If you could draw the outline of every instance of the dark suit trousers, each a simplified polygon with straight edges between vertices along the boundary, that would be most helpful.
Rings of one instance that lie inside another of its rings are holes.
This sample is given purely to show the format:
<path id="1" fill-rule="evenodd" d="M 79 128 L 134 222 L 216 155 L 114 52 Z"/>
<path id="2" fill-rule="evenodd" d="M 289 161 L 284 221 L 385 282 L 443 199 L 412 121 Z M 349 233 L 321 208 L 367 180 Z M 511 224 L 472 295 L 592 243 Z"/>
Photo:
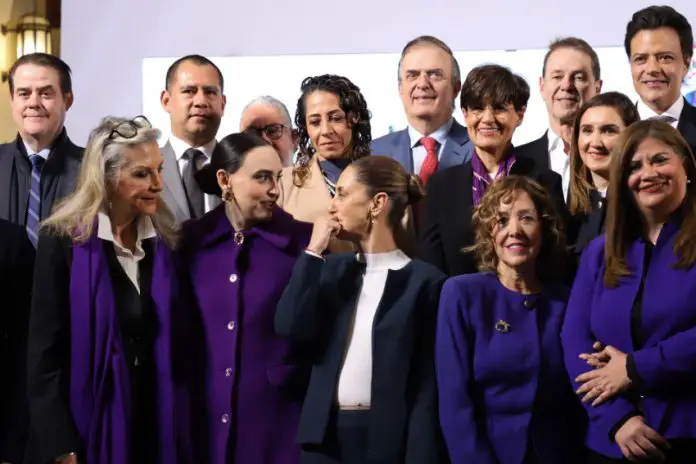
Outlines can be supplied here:
<path id="1" fill-rule="evenodd" d="M 338 411 L 332 414 L 331 423 L 327 429 L 327 436 L 323 444 L 316 446 L 305 446 L 302 451 L 301 464 L 379 464 L 367 458 L 368 442 L 368 423 L 369 411 Z"/>

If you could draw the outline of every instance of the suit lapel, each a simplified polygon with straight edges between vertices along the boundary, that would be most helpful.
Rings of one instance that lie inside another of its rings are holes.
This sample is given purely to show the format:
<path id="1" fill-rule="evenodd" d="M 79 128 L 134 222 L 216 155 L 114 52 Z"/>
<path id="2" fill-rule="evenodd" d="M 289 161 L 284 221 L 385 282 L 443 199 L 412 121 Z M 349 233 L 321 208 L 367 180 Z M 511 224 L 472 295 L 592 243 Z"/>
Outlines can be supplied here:
<path id="1" fill-rule="evenodd" d="M 677 129 L 692 147 L 696 150 L 696 108 L 692 106 L 685 99 L 684 103 L 684 107 L 681 113 Z"/>
<path id="2" fill-rule="evenodd" d="M 403 165 L 407 172 L 413 173 L 414 169 L 410 138 L 408 134 L 408 128 L 397 133 L 392 142 L 394 147 L 393 153 L 395 154 L 395 158 Z"/>
<path id="3" fill-rule="evenodd" d="M 442 152 L 438 168 L 440 170 L 463 164 L 471 158 L 473 147 L 468 136 L 467 129 L 454 120 Z"/>
<path id="4" fill-rule="evenodd" d="M 403 293 L 408 284 L 408 277 L 410 273 L 405 269 L 409 268 L 408 264 L 406 268 L 398 270 L 389 270 L 388 272 L 384 290 L 376 311 L 373 326 L 373 331 L 387 315 L 390 309 L 395 306 L 395 303 Z"/>
<path id="5" fill-rule="evenodd" d="M 165 184 L 165 188 L 162 193 L 162 197 L 172 210 L 177 218 L 181 221 L 190 218 L 190 213 L 177 162 L 175 153 L 169 142 L 160 149 L 164 159 L 163 168 L 163 175 Z"/>

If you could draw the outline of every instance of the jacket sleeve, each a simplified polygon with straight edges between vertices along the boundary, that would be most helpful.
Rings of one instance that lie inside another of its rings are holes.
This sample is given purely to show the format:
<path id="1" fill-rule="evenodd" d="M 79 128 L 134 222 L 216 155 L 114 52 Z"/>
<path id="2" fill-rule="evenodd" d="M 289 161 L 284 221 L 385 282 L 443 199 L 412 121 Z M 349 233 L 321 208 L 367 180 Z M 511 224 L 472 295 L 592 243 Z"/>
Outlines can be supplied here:
<path id="1" fill-rule="evenodd" d="M 66 256 L 66 246 L 60 238 L 46 235 L 40 237 L 36 258 L 28 340 L 28 393 L 32 447 L 34 447 L 40 462 L 48 462 L 67 453 L 80 451 L 78 436 L 69 405 L 70 347 L 70 268 Z"/>
<path id="2" fill-rule="evenodd" d="M 284 290 L 277 307 L 274 320 L 276 333 L 282 336 L 288 337 L 297 341 L 312 342 L 319 334 L 319 329 L 321 325 L 321 317 L 319 305 L 320 300 L 322 271 L 325 265 L 325 260 L 304 251 L 295 264 L 289 283 Z"/>
<path id="3" fill-rule="evenodd" d="M 413 373 L 410 378 L 417 386 L 408 426 L 408 434 L 405 464 L 440 463 L 446 454 L 440 428 L 437 411 L 437 386 L 435 370 L 435 338 L 438 304 L 441 290 L 444 280 L 444 276 L 427 287 L 427 298 L 424 298 L 425 306 L 418 309 L 423 312 L 420 319 L 423 323 L 419 325 L 418 334 L 420 341 L 414 349 L 415 356 Z"/>
<path id="4" fill-rule="evenodd" d="M 470 462 L 480 464 L 497 464 L 498 462 L 487 434 L 486 426 L 480 419 L 481 415 L 476 412 L 477 406 L 471 393 L 473 385 L 473 355 L 471 340 L 467 339 L 466 318 L 467 309 L 464 305 L 456 282 L 450 279 L 444 285 L 440 299 L 436 339 L 436 368 L 439 398 L 440 422 L 451 461 L 455 463 Z"/>
<path id="5" fill-rule="evenodd" d="M 431 264 L 446 274 L 449 274 L 446 265 L 439 220 L 439 211 L 441 203 L 446 200 L 442 198 L 438 195 L 438 183 L 441 178 L 437 173 L 429 179 L 428 186 L 428 193 L 423 200 L 414 206 L 414 211 L 419 223 L 419 231 L 417 245 L 417 254 L 420 259 Z"/>
<path id="6" fill-rule="evenodd" d="M 580 384 L 576 382 L 574 378 L 592 369 L 585 361 L 579 358 L 580 354 L 594 352 L 592 345 L 596 340 L 591 330 L 590 321 L 594 289 L 598 279 L 603 279 L 600 271 L 603 257 L 604 240 L 596 240 L 591 243 L 583 254 L 578 272 L 571 292 L 561 335 L 564 354 L 565 365 L 574 389 L 580 388 Z M 590 422 L 589 427 L 595 428 L 609 440 L 613 440 L 613 434 L 617 426 L 621 424 L 627 417 L 640 414 L 636 407 L 629 401 L 623 397 L 617 395 L 613 400 L 594 407 L 589 403 L 584 403 Z"/>

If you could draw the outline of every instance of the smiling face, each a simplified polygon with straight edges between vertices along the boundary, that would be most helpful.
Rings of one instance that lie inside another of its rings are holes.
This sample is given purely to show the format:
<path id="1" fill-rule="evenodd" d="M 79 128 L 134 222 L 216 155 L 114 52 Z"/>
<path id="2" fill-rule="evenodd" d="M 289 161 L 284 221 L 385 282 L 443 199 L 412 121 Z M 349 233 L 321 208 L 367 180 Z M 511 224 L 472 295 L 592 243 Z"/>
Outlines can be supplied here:
<path id="1" fill-rule="evenodd" d="M 510 145 L 515 129 L 522 123 L 524 115 L 524 109 L 517 111 L 511 103 L 506 104 L 489 104 L 482 107 L 474 107 L 462 110 L 465 119 L 468 133 L 475 147 L 486 152 L 500 154 Z"/>
<path id="2" fill-rule="evenodd" d="M 579 152 L 583 163 L 591 172 L 605 179 L 609 179 L 609 168 L 611 160 L 611 151 L 615 145 L 621 132 L 626 128 L 617 109 L 610 106 L 598 106 L 587 109 L 582 115 L 579 128 L 578 143 Z"/>
<path id="3" fill-rule="evenodd" d="M 639 144 L 628 166 L 629 173 L 627 181 L 628 187 L 638 208 L 644 216 L 666 218 L 680 206 L 685 197 L 687 188 L 687 175 L 682 157 L 666 144 L 656 139 L 648 138 Z"/>
<path id="4" fill-rule="evenodd" d="M 511 270 L 532 269 L 541 250 L 542 238 L 542 227 L 538 212 L 529 194 L 519 190 L 506 198 L 501 203 L 493 230 L 493 237 L 496 254 L 498 258 L 498 272 L 502 274 L 507 273 Z"/>
<path id="5" fill-rule="evenodd" d="M 127 148 L 123 158 L 123 163 L 120 169 L 116 187 L 111 191 L 110 198 L 113 209 L 126 212 L 129 216 L 154 215 L 157 211 L 160 199 L 159 195 L 163 188 L 162 170 L 163 160 L 157 141 L 151 141 Z"/>
<path id="6" fill-rule="evenodd" d="M 306 95 L 304 99 L 307 131 L 309 137 L 319 159 L 324 160 L 341 159 L 349 154 L 352 141 L 352 128 L 347 115 L 341 108 L 339 97 L 333 93 L 322 91 L 315 91 Z"/>
<path id="7" fill-rule="evenodd" d="M 681 97 L 680 91 L 682 82 L 688 71 L 689 65 L 688 60 L 683 56 L 679 36 L 674 29 L 665 27 L 651 30 L 643 30 L 637 33 L 630 42 L 630 63 L 634 87 L 643 102 L 660 114 L 665 111 Z"/>

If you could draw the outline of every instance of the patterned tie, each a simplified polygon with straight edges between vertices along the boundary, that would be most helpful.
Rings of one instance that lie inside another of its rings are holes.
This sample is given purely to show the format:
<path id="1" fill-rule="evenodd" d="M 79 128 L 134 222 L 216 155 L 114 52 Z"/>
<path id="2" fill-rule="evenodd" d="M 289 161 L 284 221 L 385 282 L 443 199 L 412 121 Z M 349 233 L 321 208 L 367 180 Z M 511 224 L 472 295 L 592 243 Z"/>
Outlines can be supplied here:
<path id="1" fill-rule="evenodd" d="M 648 119 L 653 120 L 657 120 L 662 121 L 671 125 L 673 123 L 677 121 L 677 119 L 670 115 L 666 114 L 663 114 L 659 115 L 653 116 Z"/>
<path id="2" fill-rule="evenodd" d="M 190 148 L 184 152 L 184 158 L 188 160 L 183 172 L 183 184 L 186 192 L 186 196 L 189 203 L 190 215 L 192 219 L 198 218 L 204 215 L 205 211 L 204 199 L 204 195 L 200 189 L 195 179 L 196 174 L 202 158 L 206 155 L 198 149 Z"/>
<path id="3" fill-rule="evenodd" d="M 424 186 L 426 186 L 428 179 L 438 168 L 438 143 L 434 138 L 425 136 L 421 138 L 419 142 L 426 150 L 426 157 L 420 169 L 419 176 Z"/>
<path id="4" fill-rule="evenodd" d="M 41 172 L 45 159 L 39 155 L 33 154 L 30 159 L 32 165 L 31 180 L 28 203 L 26 223 L 26 227 L 29 238 L 36 249 L 38 242 L 38 232 L 41 215 Z"/>

